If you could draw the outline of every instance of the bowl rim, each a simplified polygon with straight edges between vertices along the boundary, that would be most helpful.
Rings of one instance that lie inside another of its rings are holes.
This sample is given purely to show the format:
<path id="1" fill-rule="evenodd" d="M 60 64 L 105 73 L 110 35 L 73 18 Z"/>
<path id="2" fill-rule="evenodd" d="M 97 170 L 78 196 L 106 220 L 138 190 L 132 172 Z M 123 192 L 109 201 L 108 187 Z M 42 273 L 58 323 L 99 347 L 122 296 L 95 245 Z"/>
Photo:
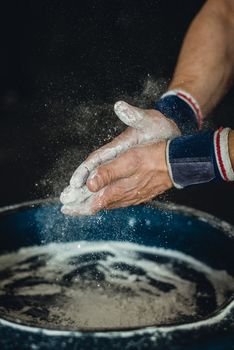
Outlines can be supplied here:
<path id="1" fill-rule="evenodd" d="M 234 297 L 232 297 L 228 304 L 221 307 L 220 313 L 215 312 L 209 317 L 188 323 L 156 326 L 152 325 L 132 328 L 113 330 L 79 330 L 75 331 L 51 329 L 43 327 L 31 326 L 11 321 L 0 317 L 0 326 L 8 326 L 15 329 L 32 333 L 40 333 L 45 335 L 54 336 L 78 337 L 90 334 L 102 337 L 109 337 L 115 335 L 130 336 L 147 332 L 151 334 L 156 332 L 167 333 L 176 330 L 180 330 L 195 328 L 199 326 L 207 326 L 207 321 L 214 324 L 218 318 L 219 319 L 222 314 L 226 315 L 228 313 L 234 308 Z M 205 222 L 215 228 L 222 230 L 222 233 L 228 234 L 229 238 L 234 239 L 234 225 L 220 219 L 213 215 L 197 209 L 167 201 L 168 202 L 164 202 L 156 200 L 152 200 L 151 202 L 143 205 L 147 207 L 153 207 L 162 210 L 170 211 L 183 214 L 189 217 L 194 217 L 201 221 Z M 45 199 L 38 199 L 11 205 L 0 207 L 0 216 L 9 213 L 27 208 L 39 207 L 44 204 L 59 204 L 59 198 L 47 198 Z"/>
<path id="2" fill-rule="evenodd" d="M 144 204 L 140 204 L 140 206 L 153 207 L 158 209 L 167 211 L 168 210 L 177 213 L 179 213 L 196 218 L 201 221 L 206 222 L 214 228 L 221 229 L 224 233 L 228 234 L 230 238 L 234 238 L 234 225 L 209 213 L 188 206 L 175 203 L 170 201 L 164 202 L 155 199 L 148 203 Z M 28 207 L 39 207 L 44 204 L 60 204 L 59 198 L 55 197 L 54 198 L 50 197 L 45 199 L 37 199 L 0 207 L 0 215 L 10 213 L 8 212 L 13 212 L 17 210 L 22 210 Z"/>

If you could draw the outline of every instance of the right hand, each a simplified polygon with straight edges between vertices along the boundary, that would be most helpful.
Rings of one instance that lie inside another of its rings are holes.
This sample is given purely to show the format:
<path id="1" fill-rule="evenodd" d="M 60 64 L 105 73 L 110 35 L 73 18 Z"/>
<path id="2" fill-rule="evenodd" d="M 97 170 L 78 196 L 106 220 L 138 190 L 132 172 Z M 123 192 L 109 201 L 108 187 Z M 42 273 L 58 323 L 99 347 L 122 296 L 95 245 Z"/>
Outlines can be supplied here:
<path id="1" fill-rule="evenodd" d="M 114 109 L 117 117 L 129 127 L 118 136 L 114 140 L 95 151 L 91 153 L 88 157 L 77 169 L 74 173 L 70 181 L 70 185 L 62 193 L 60 199 L 64 205 L 62 211 L 67 214 L 74 215 L 79 215 L 90 214 L 90 206 L 92 202 L 92 196 L 96 196 L 98 194 L 89 191 L 86 185 L 86 181 L 91 178 L 98 166 L 112 160 L 125 151 L 137 145 L 173 138 L 180 135 L 180 131 L 174 122 L 163 115 L 163 114 L 156 110 L 152 109 L 145 110 L 130 105 L 122 101 L 120 101 L 115 104 Z"/>

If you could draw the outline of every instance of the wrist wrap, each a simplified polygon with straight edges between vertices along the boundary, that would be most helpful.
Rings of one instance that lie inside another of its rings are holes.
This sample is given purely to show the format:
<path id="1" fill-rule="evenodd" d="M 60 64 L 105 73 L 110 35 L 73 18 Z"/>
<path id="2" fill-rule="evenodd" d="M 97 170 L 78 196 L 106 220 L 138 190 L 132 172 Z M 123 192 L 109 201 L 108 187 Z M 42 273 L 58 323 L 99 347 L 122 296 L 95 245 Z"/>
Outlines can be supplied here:
<path id="1" fill-rule="evenodd" d="M 195 184 L 199 184 L 211 181 L 234 181 L 234 171 L 233 171 L 229 155 L 228 146 L 228 135 L 231 129 L 227 128 L 223 129 L 221 128 L 215 132 L 210 130 L 205 132 L 175 138 L 175 139 L 168 141 L 167 146 L 167 163 L 170 176 L 175 187 L 180 188 Z"/>
<path id="2" fill-rule="evenodd" d="M 199 106 L 195 99 L 189 94 L 181 90 L 170 90 L 161 97 L 159 101 L 155 105 L 155 109 L 159 111 L 163 114 L 168 118 L 172 119 L 176 124 L 180 130 L 183 135 L 191 134 L 197 131 L 201 128 L 202 114 Z"/>

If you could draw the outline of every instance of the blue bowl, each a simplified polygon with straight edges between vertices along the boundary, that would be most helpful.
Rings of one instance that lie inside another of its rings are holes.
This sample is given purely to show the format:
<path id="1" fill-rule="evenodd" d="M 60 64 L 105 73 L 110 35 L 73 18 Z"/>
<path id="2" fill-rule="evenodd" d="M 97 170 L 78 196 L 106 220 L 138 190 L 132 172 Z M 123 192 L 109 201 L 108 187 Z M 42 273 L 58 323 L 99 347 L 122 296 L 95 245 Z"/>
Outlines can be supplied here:
<path id="1" fill-rule="evenodd" d="M 189 208 L 167 203 L 152 202 L 150 206 L 143 205 L 103 212 L 91 217 L 72 218 L 63 216 L 60 212 L 60 207 L 56 200 L 47 201 L 37 201 L 8 207 L 0 209 L 0 254 L 14 252 L 20 248 L 46 244 L 54 242 L 97 241 L 112 241 L 133 243 L 146 247 L 154 247 L 178 251 L 191 257 L 215 269 L 225 271 L 234 278 L 234 227 L 208 214 Z M 207 349 L 234 349 L 234 295 L 229 295 L 223 305 L 201 319 L 180 324 L 150 326 L 132 329 L 77 331 L 39 328 L 10 321 L 5 317 L 0 319 L 0 349 L 106 349 L 173 349 L 178 350 Z"/>

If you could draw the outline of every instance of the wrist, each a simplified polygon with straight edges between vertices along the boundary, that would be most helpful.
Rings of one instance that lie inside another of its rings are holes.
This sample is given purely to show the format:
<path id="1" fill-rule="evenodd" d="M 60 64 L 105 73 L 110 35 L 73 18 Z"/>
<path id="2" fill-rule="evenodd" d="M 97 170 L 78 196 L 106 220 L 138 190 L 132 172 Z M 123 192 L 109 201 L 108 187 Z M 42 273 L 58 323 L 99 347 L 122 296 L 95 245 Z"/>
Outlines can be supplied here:
<path id="1" fill-rule="evenodd" d="M 228 127 L 224 129 L 220 129 L 216 131 L 208 131 L 201 133 L 176 138 L 168 142 L 167 147 L 167 164 L 172 181 L 175 187 L 182 188 L 190 185 L 199 184 L 212 181 L 234 181 L 234 172 L 231 164 L 231 160 L 229 154 L 229 149 L 228 142 L 230 130 Z"/>
<path id="2" fill-rule="evenodd" d="M 170 84 L 168 88 L 168 91 L 173 90 L 179 90 L 184 91 L 191 95 L 196 101 L 199 105 L 203 113 L 201 114 L 204 114 L 204 109 L 205 107 L 203 103 L 203 99 L 201 98 L 204 94 L 204 91 L 201 97 L 200 90 L 201 90 L 199 86 L 197 89 L 197 77 L 189 77 L 183 76 L 183 78 L 178 77 L 174 77 Z"/>
<path id="3" fill-rule="evenodd" d="M 155 105 L 155 109 L 159 111 L 168 118 L 172 120 L 177 126 L 183 135 L 191 134 L 198 131 L 201 128 L 202 116 L 201 110 L 197 102 L 191 95 L 186 92 L 182 90 L 170 90 L 165 93 Z"/>
<path id="4" fill-rule="evenodd" d="M 162 142 L 158 142 L 154 143 L 152 149 L 151 147 L 152 153 L 149 159 L 151 159 L 150 163 L 153 164 L 153 172 L 155 175 L 155 179 L 158 184 L 158 179 L 160 175 L 163 185 L 167 189 L 173 187 L 173 184 L 171 175 L 169 171 L 171 169 L 168 167 L 167 158 L 167 141 L 160 141 Z"/>

